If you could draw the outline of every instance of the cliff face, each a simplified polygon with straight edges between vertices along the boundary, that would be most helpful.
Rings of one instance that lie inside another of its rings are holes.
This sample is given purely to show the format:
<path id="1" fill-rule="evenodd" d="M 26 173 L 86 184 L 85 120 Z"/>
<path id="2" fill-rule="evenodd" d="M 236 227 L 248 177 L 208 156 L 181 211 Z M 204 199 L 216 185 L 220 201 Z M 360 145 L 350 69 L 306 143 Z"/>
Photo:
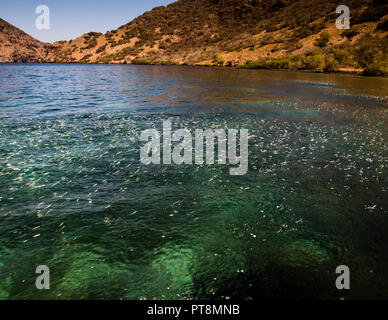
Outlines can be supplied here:
<path id="1" fill-rule="evenodd" d="M 360 71 L 365 70 L 371 73 L 382 74 L 388 73 L 388 3 L 384 0 L 344 0 L 340 3 L 350 7 L 351 19 L 351 30 L 338 30 L 334 24 L 338 16 L 335 12 L 338 0 L 180 0 L 165 7 L 157 7 L 122 26 L 105 34 L 90 32 L 70 41 L 55 42 L 48 52 L 45 61 L 50 62 L 115 63 L 187 64 L 198 65 L 241 66 L 252 68 L 306 69 L 318 71 Z"/>
<path id="2" fill-rule="evenodd" d="M 48 51 L 51 45 L 40 42 L 2 19 L 0 19 L 0 62 L 42 62 L 46 61 Z"/>

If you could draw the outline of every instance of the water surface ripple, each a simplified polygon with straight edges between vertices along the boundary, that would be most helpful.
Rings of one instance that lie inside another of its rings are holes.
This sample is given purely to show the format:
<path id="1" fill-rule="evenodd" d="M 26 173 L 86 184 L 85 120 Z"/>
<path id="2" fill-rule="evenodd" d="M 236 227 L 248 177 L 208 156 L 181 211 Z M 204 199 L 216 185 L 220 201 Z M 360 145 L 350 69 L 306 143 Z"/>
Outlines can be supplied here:
<path id="1" fill-rule="evenodd" d="M 225 299 L 331 299 L 388 298 L 387 131 L 387 79 L 343 75 L 309 74 L 286 72 L 180 67 L 92 65 L 1 64 L 0 70 L 0 299 Z M 174 129 L 249 128 L 249 172 L 244 176 L 229 176 L 229 166 L 209 165 L 198 166 L 178 165 L 143 166 L 139 161 L 140 131 L 150 128 L 162 129 L 162 120 L 171 120 Z M 335 267 L 345 264 L 351 269 L 351 290 L 344 292 L 335 289 Z M 51 290 L 35 289 L 35 267 L 43 263 L 51 269 Z"/>

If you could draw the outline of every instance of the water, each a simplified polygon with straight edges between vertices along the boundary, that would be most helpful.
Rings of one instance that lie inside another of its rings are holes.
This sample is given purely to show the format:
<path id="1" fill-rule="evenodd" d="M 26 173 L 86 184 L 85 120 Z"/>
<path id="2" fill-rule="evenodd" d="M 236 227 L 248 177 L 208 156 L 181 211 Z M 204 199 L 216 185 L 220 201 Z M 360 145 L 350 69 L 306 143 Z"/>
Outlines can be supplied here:
<path id="1" fill-rule="evenodd" d="M 95 65 L 18 65 L 2 64 L 0 71 L 0 299 L 226 299 L 359 299 L 388 299 L 387 131 L 388 79 L 342 75 L 308 74 L 287 72 L 179 67 Z M 249 171 L 245 176 L 229 176 L 229 167 L 220 165 L 184 166 L 171 165 L 145 166 L 139 162 L 140 132 L 148 128 L 162 129 L 162 121 L 170 118 L 174 129 L 229 128 L 250 130 Z M 335 268 L 340 265 L 348 265 L 351 272 L 351 290 L 341 292 L 335 288 Z M 35 289 L 35 267 L 43 264 L 49 266 L 51 274 L 51 290 Z"/>

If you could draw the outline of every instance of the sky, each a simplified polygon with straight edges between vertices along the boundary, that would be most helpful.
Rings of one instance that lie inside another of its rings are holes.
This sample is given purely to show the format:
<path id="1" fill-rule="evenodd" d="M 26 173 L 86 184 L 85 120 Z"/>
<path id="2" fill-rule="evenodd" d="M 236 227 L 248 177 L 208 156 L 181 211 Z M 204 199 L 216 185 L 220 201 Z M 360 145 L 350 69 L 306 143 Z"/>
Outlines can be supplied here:
<path id="1" fill-rule="evenodd" d="M 91 31 L 104 33 L 117 28 L 129 22 L 146 11 L 148 11 L 155 7 L 165 5 L 174 2 L 173 0 L 37 0 L 0 0 L 0 17 L 15 26 L 37 39 L 44 42 L 50 42 L 73 39 L 83 34 Z M 35 8 L 40 5 L 46 5 L 50 10 L 50 30 L 38 30 L 35 25 L 35 21 L 39 15 L 35 13 Z"/>

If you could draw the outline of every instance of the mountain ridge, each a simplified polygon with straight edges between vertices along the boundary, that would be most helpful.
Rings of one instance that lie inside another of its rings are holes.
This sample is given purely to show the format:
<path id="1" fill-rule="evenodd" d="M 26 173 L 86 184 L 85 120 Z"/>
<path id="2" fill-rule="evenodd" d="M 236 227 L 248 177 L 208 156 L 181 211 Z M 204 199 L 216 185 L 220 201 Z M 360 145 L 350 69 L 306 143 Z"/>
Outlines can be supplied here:
<path id="1" fill-rule="evenodd" d="M 383 0 L 344 0 L 342 4 L 349 6 L 351 13 L 351 30 L 338 30 L 335 25 L 335 21 L 339 15 L 335 13 L 338 2 L 333 0 L 256 0 L 179 0 L 167 6 L 156 7 L 122 26 L 106 33 L 90 32 L 72 40 L 55 42 L 48 50 L 44 62 L 73 63 L 113 63 L 198 65 L 213 66 L 228 66 L 252 68 L 287 69 L 321 71 L 353 71 L 381 75 L 388 74 L 388 4 Z"/>

